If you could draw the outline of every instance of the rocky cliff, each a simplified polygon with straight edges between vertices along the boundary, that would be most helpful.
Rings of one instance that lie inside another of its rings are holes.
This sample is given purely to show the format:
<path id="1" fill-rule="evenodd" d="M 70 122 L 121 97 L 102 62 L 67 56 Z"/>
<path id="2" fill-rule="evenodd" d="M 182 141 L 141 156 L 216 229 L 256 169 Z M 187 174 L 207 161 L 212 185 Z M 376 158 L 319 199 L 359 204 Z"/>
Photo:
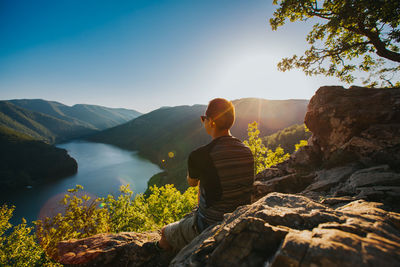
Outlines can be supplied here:
<path id="1" fill-rule="evenodd" d="M 360 199 L 383 202 L 389 207 L 399 211 L 400 191 L 400 89 L 376 89 L 353 87 L 347 90 L 341 87 L 321 87 L 310 101 L 305 119 L 305 123 L 313 134 L 309 141 L 309 145 L 299 150 L 287 161 L 273 168 L 265 170 L 256 177 L 254 198 L 257 199 L 271 192 L 299 193 L 317 199 L 323 198 Z"/>
<path id="2" fill-rule="evenodd" d="M 321 87 L 310 101 L 305 119 L 306 124 L 313 134 L 309 141 L 309 145 L 297 151 L 288 161 L 259 173 L 254 184 L 253 204 L 240 207 L 234 212 L 226 215 L 222 223 L 210 227 L 177 254 L 171 261 L 161 259 L 155 262 L 141 245 L 155 236 L 132 233 L 123 233 L 111 235 L 100 235 L 85 239 L 65 241 L 60 244 L 60 260 L 65 264 L 77 264 L 81 266 L 147 266 L 151 264 L 177 266 L 360 266 L 399 266 L 400 262 L 400 163 L 400 89 L 374 89 L 354 87 L 347 89 L 340 87 Z"/>

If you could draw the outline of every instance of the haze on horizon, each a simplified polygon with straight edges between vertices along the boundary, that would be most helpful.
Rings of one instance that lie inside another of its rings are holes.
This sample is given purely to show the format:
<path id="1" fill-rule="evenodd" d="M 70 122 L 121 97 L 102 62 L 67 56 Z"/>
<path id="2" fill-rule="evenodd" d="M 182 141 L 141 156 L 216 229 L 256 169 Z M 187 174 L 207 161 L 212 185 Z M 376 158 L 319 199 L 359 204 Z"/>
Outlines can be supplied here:
<path id="1" fill-rule="evenodd" d="M 134 109 L 145 113 L 163 106 L 206 104 L 212 98 L 223 97 L 231 100 L 250 97 L 269 99 L 309 99 L 321 85 L 344 85 L 338 79 L 321 77 L 309 77 L 300 71 L 280 72 L 275 67 L 280 58 L 304 51 L 306 34 L 310 30 L 312 23 L 289 24 L 274 33 L 270 28 L 268 21 L 276 7 L 269 0 L 242 1 L 238 0 L 202 1 L 171 0 L 167 1 L 144 0 L 134 1 L 100 1 L 96 0 L 40 1 L 4 1 L 0 2 L 0 86 L 0 99 L 40 98 L 72 105 L 81 103 Z"/>

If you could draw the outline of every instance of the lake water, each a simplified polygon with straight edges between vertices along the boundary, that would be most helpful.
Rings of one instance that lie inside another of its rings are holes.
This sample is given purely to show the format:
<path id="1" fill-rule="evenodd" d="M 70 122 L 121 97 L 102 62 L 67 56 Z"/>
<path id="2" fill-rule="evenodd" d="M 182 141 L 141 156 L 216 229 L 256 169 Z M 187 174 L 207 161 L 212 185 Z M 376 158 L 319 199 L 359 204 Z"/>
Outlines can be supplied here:
<path id="1" fill-rule="evenodd" d="M 81 141 L 73 141 L 66 143 L 57 145 L 57 147 L 66 149 L 71 156 L 77 160 L 78 164 L 78 171 L 76 175 L 57 180 L 43 185 L 39 185 L 32 188 L 24 188 L 10 192 L 3 193 L 0 197 L 0 203 L 5 203 L 16 206 L 13 217 L 11 220 L 12 224 L 20 223 L 23 216 L 29 223 L 33 220 L 37 220 L 39 216 L 47 215 L 51 215 L 57 211 L 58 202 L 67 193 L 67 189 L 75 188 L 76 183 L 84 186 L 84 192 L 93 197 L 104 197 L 110 194 L 119 195 L 119 186 L 129 184 L 131 189 L 136 193 L 141 193 L 145 191 L 147 187 L 147 182 L 151 176 L 161 171 L 158 166 L 145 159 L 138 156 L 137 152 L 127 151 L 111 145 Z"/>

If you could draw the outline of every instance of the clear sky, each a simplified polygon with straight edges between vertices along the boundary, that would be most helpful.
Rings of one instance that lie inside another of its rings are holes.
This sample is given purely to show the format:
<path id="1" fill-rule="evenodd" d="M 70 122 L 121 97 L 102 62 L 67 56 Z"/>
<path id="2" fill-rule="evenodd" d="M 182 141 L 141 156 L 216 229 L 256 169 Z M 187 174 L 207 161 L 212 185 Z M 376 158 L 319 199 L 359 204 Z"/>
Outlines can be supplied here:
<path id="1" fill-rule="evenodd" d="M 221 96 L 230 100 L 247 97 L 256 97 L 268 99 L 309 99 L 321 85 L 343 85 L 336 78 L 308 77 L 300 71 L 278 72 L 276 65 L 282 57 L 303 52 L 306 46 L 305 37 L 312 24 L 308 23 L 291 23 L 273 33 L 268 21 L 276 7 L 272 5 L 272 0 L 167 0 L 163 1 L 147 0 L 55 0 L 44 1 L 0 0 L 0 99 L 39 98 L 61 102 L 68 105 L 81 103 L 130 108 L 145 112 L 164 106 L 207 104 L 210 99 Z"/>

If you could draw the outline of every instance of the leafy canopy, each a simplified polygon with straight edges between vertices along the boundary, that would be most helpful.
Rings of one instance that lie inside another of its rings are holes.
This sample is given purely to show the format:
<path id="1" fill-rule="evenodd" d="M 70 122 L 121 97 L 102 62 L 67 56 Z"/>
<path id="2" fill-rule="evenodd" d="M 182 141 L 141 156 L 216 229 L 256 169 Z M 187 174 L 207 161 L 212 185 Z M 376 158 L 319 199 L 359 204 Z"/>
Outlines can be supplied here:
<path id="1" fill-rule="evenodd" d="M 76 238 L 77 239 L 91 236 L 98 233 L 130 231 L 141 232 L 158 230 L 165 225 L 179 220 L 196 206 L 197 200 L 198 188 L 191 187 L 182 194 L 172 185 L 167 185 L 160 187 L 154 186 L 150 187 L 149 197 L 145 197 L 143 193 L 134 196 L 128 185 L 119 187 L 121 194 L 117 197 L 110 195 L 104 198 L 92 199 L 82 192 L 83 188 L 80 184 L 73 189 L 69 189 L 60 204 L 65 208 L 63 214 L 59 213 L 54 217 L 32 222 L 36 225 L 36 233 L 32 227 L 28 227 L 24 218 L 21 224 L 13 226 L 9 223 L 15 207 L 0 206 L 0 266 L 63 266 L 56 262 L 58 253 L 57 246 L 60 241 Z"/>
<path id="2" fill-rule="evenodd" d="M 180 220 L 183 216 L 191 211 L 197 205 L 197 188 L 191 187 L 182 194 L 171 184 L 160 187 L 154 186 L 150 187 L 150 195 L 146 198 L 143 193 L 133 196 L 133 192 L 129 189 L 129 185 L 120 187 L 121 194 L 117 197 L 110 195 L 104 198 L 97 198 L 92 200 L 88 195 L 82 195 L 83 186 L 77 185 L 75 189 L 69 189 L 69 194 L 65 195 L 61 203 L 65 208 L 64 214 L 60 213 L 51 218 L 35 221 L 37 237 L 46 254 L 52 258 L 57 258 L 57 246 L 60 241 L 74 238 L 76 239 L 88 237 L 96 234 L 109 232 L 116 233 L 126 231 L 143 232 L 156 230 L 169 223 Z"/>
<path id="3" fill-rule="evenodd" d="M 47 257 L 41 246 L 39 246 L 33 233 L 33 227 L 28 227 L 25 219 L 22 219 L 21 225 L 13 226 L 8 222 L 12 216 L 15 207 L 9 207 L 3 204 L 0 208 L 0 266 L 53 266 L 62 266 L 54 262 Z"/>
<path id="4" fill-rule="evenodd" d="M 250 148 L 254 158 L 254 169 L 255 175 L 265 169 L 282 162 L 288 159 L 291 156 L 287 153 L 285 154 L 283 149 L 279 145 L 274 151 L 265 147 L 262 140 L 259 136 L 260 132 L 258 129 L 258 124 L 255 120 L 253 123 L 248 124 L 248 140 L 245 140 L 243 143 Z"/>
<path id="5" fill-rule="evenodd" d="M 400 82 L 397 75 L 400 68 L 400 55 L 399 51 L 400 35 L 400 5 L 398 0 L 283 0 L 273 0 L 274 5 L 280 5 L 270 20 L 270 24 L 273 30 L 285 24 L 287 19 L 291 22 L 300 21 L 305 21 L 311 18 L 316 18 L 317 22 L 307 36 L 306 41 L 312 46 L 301 56 L 295 55 L 291 57 L 282 59 L 278 64 L 278 70 L 285 71 L 294 68 L 302 69 L 308 75 L 322 74 L 328 76 L 336 76 L 342 81 L 350 83 L 355 80 L 354 71 L 368 72 L 368 76 L 362 83 L 371 86 L 400 86 Z"/>
<path id="6" fill-rule="evenodd" d="M 265 146 L 271 149 L 275 149 L 279 146 L 283 148 L 285 152 L 292 154 L 295 150 L 295 145 L 299 143 L 302 140 L 308 140 L 312 133 L 306 128 L 304 124 L 301 125 L 295 124 L 268 136 L 263 137 L 262 139 Z"/>

